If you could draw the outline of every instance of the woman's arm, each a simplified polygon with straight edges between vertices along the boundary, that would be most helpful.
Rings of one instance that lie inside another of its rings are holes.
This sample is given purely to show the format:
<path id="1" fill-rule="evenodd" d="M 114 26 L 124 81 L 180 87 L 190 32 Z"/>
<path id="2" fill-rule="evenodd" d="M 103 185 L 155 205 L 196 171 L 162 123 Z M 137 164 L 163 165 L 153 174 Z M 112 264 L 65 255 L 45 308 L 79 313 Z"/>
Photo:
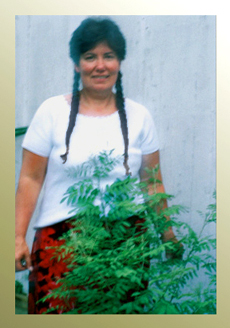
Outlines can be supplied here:
<path id="1" fill-rule="evenodd" d="M 35 154 L 27 150 L 23 150 L 23 161 L 16 196 L 16 205 L 15 212 L 16 216 L 15 229 L 15 263 L 16 271 L 19 271 L 31 268 L 31 263 L 29 250 L 25 239 L 30 220 L 34 211 L 41 188 L 45 177 L 48 159 L 47 157 L 42 157 Z M 21 262 L 23 260 L 25 260 L 25 265 L 23 266 Z"/>
<path id="2" fill-rule="evenodd" d="M 141 181 L 147 181 L 149 177 L 147 171 L 146 173 L 145 168 L 155 168 L 156 165 L 159 165 L 159 169 L 157 173 L 156 179 L 161 181 L 162 183 L 156 183 L 155 185 L 149 184 L 148 188 L 148 192 L 150 195 L 156 192 L 157 193 L 165 193 L 165 189 L 162 180 L 162 177 L 160 167 L 160 160 L 159 151 L 146 155 L 142 155 L 142 163 L 140 171 L 140 175 Z M 163 242 L 172 241 L 176 243 L 178 242 L 171 227 L 169 227 L 162 235 L 162 240 Z M 168 201 L 164 200 L 163 207 L 163 209 L 168 207 L 167 206 L 167 202 Z M 170 217 L 166 217 L 167 220 L 170 220 Z M 171 255 L 167 254 L 169 257 L 173 257 Z"/>

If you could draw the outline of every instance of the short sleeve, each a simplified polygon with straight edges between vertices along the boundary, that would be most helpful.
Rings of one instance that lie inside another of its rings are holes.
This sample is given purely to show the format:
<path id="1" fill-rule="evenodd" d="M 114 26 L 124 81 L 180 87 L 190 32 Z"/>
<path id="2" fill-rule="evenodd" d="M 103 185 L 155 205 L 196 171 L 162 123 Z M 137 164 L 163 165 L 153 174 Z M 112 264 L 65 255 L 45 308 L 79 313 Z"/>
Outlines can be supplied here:
<path id="1" fill-rule="evenodd" d="M 44 157 L 48 157 L 52 148 L 52 133 L 53 121 L 51 113 L 51 109 L 52 105 L 50 101 L 47 100 L 41 104 L 34 116 L 29 127 L 22 143 L 22 147 L 36 154 Z"/>
<path id="2" fill-rule="evenodd" d="M 146 108 L 144 111 L 144 115 L 142 131 L 140 137 L 140 143 L 143 156 L 154 152 L 158 150 L 159 148 L 159 144 L 158 137 L 154 121 L 151 115 L 148 111 Z"/>

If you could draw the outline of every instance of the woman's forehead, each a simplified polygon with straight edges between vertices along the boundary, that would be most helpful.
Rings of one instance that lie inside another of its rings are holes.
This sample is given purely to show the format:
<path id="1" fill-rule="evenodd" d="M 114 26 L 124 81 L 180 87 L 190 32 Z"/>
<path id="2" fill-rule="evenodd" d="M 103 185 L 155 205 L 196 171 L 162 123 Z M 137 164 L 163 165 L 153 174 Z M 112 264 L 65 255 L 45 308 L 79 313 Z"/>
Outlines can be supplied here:
<path id="1" fill-rule="evenodd" d="M 95 52 L 99 51 L 104 52 L 116 52 L 108 45 L 107 41 L 103 41 L 96 44 L 96 45 L 85 52 L 83 53 L 91 52 Z"/>

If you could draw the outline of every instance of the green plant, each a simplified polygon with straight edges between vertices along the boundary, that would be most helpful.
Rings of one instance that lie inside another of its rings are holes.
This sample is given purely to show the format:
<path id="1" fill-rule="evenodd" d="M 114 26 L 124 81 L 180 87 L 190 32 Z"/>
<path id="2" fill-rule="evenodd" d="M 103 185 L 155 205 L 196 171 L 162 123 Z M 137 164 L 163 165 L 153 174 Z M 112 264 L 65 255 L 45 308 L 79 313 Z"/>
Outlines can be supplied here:
<path id="1" fill-rule="evenodd" d="M 211 253 L 211 249 L 215 249 L 215 240 L 208 237 L 203 237 L 203 231 L 207 225 L 215 221 L 215 204 L 209 206 L 204 219 L 204 224 L 199 235 L 186 223 L 177 221 L 176 215 L 185 210 L 182 206 L 174 205 L 165 209 L 162 205 L 164 199 L 172 199 L 170 195 L 163 193 L 155 193 L 149 196 L 147 183 L 137 183 L 136 179 L 129 176 L 122 180 L 117 179 L 112 185 L 101 189 L 101 180 L 111 172 L 119 159 L 114 159 L 111 152 L 103 152 L 98 157 L 93 157 L 81 166 L 69 171 L 71 175 L 78 178 L 78 182 L 69 187 L 62 200 L 67 202 L 72 209 L 73 218 L 72 223 L 73 228 L 63 235 L 65 242 L 62 246 L 56 249 L 56 256 L 65 258 L 68 264 L 69 272 L 59 281 L 61 285 L 40 301 L 50 298 L 56 298 L 62 300 L 59 306 L 68 309 L 69 303 L 75 300 L 75 306 L 67 314 L 184 314 L 215 313 L 215 257 Z M 168 242 L 162 243 L 160 236 L 170 226 L 174 227 L 179 243 Z M 191 286 L 199 274 L 200 270 L 204 270 L 209 282 L 203 291 L 199 286 L 199 281 L 192 291 Z M 184 251 L 183 259 L 166 258 L 165 253 L 170 252 L 176 254 L 181 252 L 180 242 L 184 245 Z M 150 183 L 160 182 L 155 179 L 158 168 L 148 170 Z M 170 216 L 171 220 L 167 221 L 165 216 Z"/>

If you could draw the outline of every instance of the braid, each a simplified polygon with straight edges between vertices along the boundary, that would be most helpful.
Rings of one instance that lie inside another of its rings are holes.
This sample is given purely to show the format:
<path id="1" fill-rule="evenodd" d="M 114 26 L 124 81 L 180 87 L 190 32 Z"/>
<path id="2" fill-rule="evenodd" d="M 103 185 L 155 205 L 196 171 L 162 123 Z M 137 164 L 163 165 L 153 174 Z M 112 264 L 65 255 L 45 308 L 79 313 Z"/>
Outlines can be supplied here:
<path id="1" fill-rule="evenodd" d="M 124 105 L 124 99 L 122 85 L 121 78 L 122 80 L 122 75 L 120 71 L 119 70 L 118 77 L 116 83 L 116 104 L 118 111 L 120 119 L 121 128 L 124 141 L 124 162 L 123 164 L 126 170 L 126 175 L 131 175 L 130 171 L 129 173 L 128 158 L 128 144 L 129 146 L 128 132 L 127 119 L 125 110 Z"/>
<path id="2" fill-rule="evenodd" d="M 66 133 L 65 143 L 66 145 L 66 153 L 60 156 L 63 160 L 63 165 L 67 160 L 67 156 L 69 152 L 69 147 L 70 137 L 72 133 L 74 126 L 75 126 L 76 118 L 79 108 L 79 101 L 80 97 L 79 90 L 78 91 L 79 87 L 80 74 L 75 71 L 74 76 L 73 92 L 71 104 L 71 109 L 69 117 L 69 124 Z"/>

